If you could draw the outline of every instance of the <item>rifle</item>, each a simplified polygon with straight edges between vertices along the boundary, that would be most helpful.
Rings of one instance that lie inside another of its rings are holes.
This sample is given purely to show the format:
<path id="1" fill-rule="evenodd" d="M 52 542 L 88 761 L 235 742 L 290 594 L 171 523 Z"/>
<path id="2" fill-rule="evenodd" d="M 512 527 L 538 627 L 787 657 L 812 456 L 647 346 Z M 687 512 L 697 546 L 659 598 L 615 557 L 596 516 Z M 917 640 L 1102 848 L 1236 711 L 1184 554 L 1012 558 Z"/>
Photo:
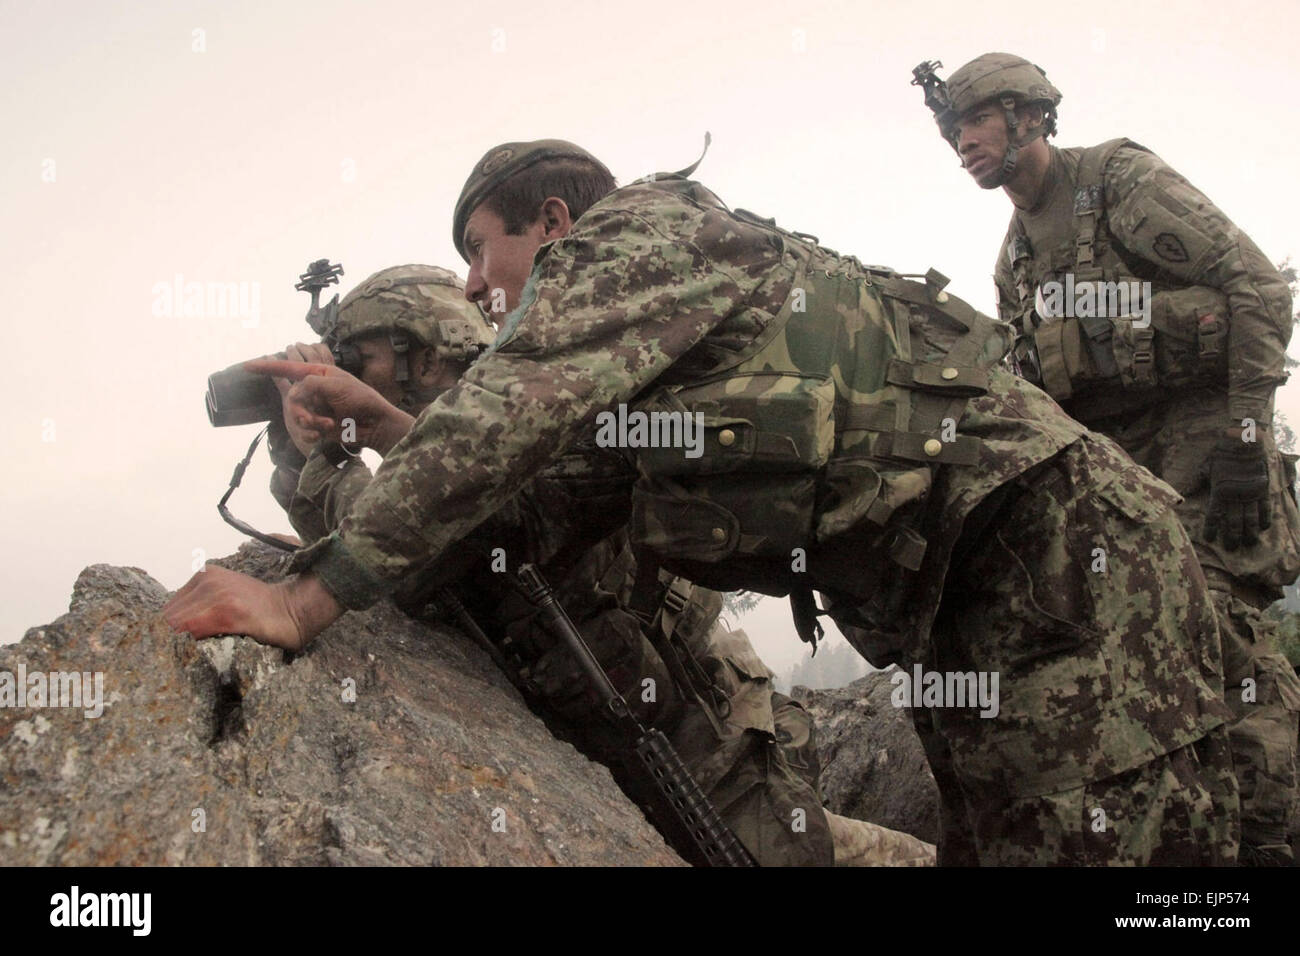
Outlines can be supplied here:
<path id="1" fill-rule="evenodd" d="M 631 745 L 635 758 L 626 762 L 627 770 L 635 779 L 660 830 L 679 853 L 698 866 L 754 866 L 758 864 L 723 821 L 664 734 L 656 728 L 647 729 L 633 713 L 555 597 L 554 592 L 534 565 L 526 564 L 519 568 L 518 577 L 522 593 L 540 612 L 544 626 L 571 650 L 601 701 L 604 716 Z"/>

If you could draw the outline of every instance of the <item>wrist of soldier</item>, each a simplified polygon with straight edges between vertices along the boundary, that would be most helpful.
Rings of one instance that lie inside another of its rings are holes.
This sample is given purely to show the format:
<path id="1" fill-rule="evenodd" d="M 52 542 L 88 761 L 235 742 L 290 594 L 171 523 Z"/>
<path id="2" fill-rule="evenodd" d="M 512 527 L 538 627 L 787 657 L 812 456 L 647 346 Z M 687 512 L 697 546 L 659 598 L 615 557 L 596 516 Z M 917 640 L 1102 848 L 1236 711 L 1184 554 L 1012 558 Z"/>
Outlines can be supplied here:
<path id="1" fill-rule="evenodd" d="M 283 584 L 284 596 L 287 611 L 297 627 L 300 638 L 300 649 L 304 648 L 320 633 L 344 613 L 345 609 L 315 573 L 305 573 Z"/>
<path id="2" fill-rule="evenodd" d="M 369 443 L 370 447 L 381 455 L 386 457 L 391 450 L 409 431 L 414 422 L 414 417 L 396 408 L 386 410 L 384 416 L 379 422 Z"/>
<path id="3" fill-rule="evenodd" d="M 329 593 L 340 608 L 347 610 L 363 610 L 391 593 L 393 586 L 371 571 L 369 567 L 357 560 L 342 542 L 336 530 L 327 538 L 313 545 L 309 555 L 299 551 L 303 562 L 290 567 L 305 576 L 309 574 Z"/>

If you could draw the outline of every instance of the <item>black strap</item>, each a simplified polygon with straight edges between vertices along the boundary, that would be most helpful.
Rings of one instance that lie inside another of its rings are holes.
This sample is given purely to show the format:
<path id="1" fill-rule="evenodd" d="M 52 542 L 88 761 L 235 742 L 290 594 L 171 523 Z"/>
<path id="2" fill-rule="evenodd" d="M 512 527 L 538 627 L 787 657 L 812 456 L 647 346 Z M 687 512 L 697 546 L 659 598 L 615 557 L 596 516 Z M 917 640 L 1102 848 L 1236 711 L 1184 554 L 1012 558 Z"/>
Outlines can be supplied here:
<path id="1" fill-rule="evenodd" d="M 795 628 L 802 641 L 811 645 L 811 656 L 815 656 L 819 640 L 824 636 L 824 631 L 817 617 L 822 611 L 817 605 L 813 591 L 809 588 L 799 588 L 791 591 L 789 596 Z"/>

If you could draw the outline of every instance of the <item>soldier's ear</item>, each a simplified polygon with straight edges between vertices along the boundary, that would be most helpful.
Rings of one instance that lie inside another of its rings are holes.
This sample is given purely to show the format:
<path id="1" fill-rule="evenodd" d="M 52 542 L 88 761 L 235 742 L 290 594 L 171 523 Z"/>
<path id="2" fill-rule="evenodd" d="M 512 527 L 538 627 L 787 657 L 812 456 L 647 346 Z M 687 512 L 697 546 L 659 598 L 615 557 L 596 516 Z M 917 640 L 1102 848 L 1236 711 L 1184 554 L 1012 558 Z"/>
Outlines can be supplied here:
<path id="1" fill-rule="evenodd" d="M 458 363 L 449 360 L 445 361 L 439 358 L 434 347 L 430 346 L 421 349 L 416 365 L 418 383 L 421 388 L 447 389 L 455 385 L 464 370 Z"/>
<path id="2" fill-rule="evenodd" d="M 543 227 L 543 243 L 559 239 L 569 234 L 573 224 L 569 209 L 564 200 L 557 197 L 549 197 L 542 205 L 539 218 Z"/>
<path id="3" fill-rule="evenodd" d="M 440 372 L 442 363 L 437 356 L 435 348 L 430 346 L 426 346 L 420 349 L 415 364 L 418 384 L 423 387 L 427 387 L 435 385 Z"/>
<path id="4" fill-rule="evenodd" d="M 1021 106 L 1018 111 L 1022 119 L 1027 130 L 1035 130 L 1042 127 L 1045 122 L 1045 113 L 1040 103 L 1033 103 Z"/>

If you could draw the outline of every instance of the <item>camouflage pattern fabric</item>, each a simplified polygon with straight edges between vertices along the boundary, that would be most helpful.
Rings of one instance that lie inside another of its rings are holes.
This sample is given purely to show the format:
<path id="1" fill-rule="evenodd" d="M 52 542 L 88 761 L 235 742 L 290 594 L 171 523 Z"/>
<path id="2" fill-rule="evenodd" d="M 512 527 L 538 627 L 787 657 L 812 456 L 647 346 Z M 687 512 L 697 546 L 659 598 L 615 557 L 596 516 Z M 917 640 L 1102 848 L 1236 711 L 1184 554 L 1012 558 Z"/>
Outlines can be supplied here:
<path id="1" fill-rule="evenodd" d="M 1176 510 L 1193 541 L 1220 614 L 1226 700 L 1235 715 L 1228 735 L 1241 788 L 1243 842 L 1288 856 L 1285 833 L 1297 799 L 1296 742 L 1300 708 L 1300 680 L 1276 646 L 1262 612 L 1300 572 L 1300 519 L 1291 488 L 1295 480 L 1266 429 L 1257 433 L 1268 462 L 1272 522 L 1255 546 L 1226 550 L 1221 537 L 1211 543 L 1203 537 L 1211 490 L 1205 465 L 1227 426 L 1248 417 L 1264 425 L 1272 421 L 1274 388 L 1286 378 L 1282 363 L 1291 328 L 1290 295 L 1284 280 L 1257 247 L 1201 193 L 1149 151 L 1121 145 L 1104 168 L 1105 218 L 1094 248 L 1097 270 L 1147 279 L 1155 290 L 1205 286 L 1227 296 L 1227 380 L 1154 390 L 1140 408 L 1116 413 L 1116 393 L 1087 392 L 1061 399 L 1066 410 L 1089 427 L 1113 437 L 1134 460 L 1165 480 L 1183 497 Z M 1016 212 L 996 265 L 1001 316 L 1016 320 L 1032 305 L 1033 289 L 1074 269 L 1077 223 L 1074 206 L 1082 149 L 1054 149 L 1043 194 L 1033 210 Z M 1011 260 L 1017 220 L 1025 238 L 1022 282 L 1018 284 Z M 1243 680 L 1253 681 L 1253 700 L 1243 701 Z"/>
<path id="2" fill-rule="evenodd" d="M 665 665 L 628 608 L 636 567 L 624 532 L 582 549 L 576 562 L 551 575 L 561 601 L 615 685 L 643 721 L 664 731 L 724 820 L 762 866 L 831 865 L 835 855 L 819 789 L 819 767 L 812 719 L 800 705 L 773 690 L 771 674 L 742 631 L 727 631 L 717 622 L 721 598 L 702 589 L 692 593 L 679 626 L 683 641 L 726 698 L 722 707 L 680 696 Z M 549 562 L 619 516 L 602 521 L 598 510 L 608 503 L 606 491 L 624 469 L 621 459 L 591 467 L 592 456 L 563 458 L 475 532 L 467 549 L 476 556 L 475 579 L 465 596 L 486 630 L 504 638 L 527 660 L 528 680 L 565 737 L 593 757 L 612 764 L 626 757 L 626 743 L 604 733 L 588 683 L 568 651 L 536 623 L 536 613 L 494 575 L 481 573 L 492 548 L 502 547 L 518 561 Z M 356 458 L 337 468 L 316 451 L 308 459 L 286 511 L 305 544 L 324 537 L 334 530 L 372 479 L 368 468 Z M 456 579 L 466 569 L 462 563 L 424 570 L 421 581 L 398 592 L 399 604 L 428 591 L 431 581 Z M 863 843 L 868 824 L 845 818 L 837 832 Z M 655 700 L 644 701 L 644 682 L 654 681 Z M 883 856 L 873 843 L 871 860 Z"/>
<path id="3" fill-rule="evenodd" d="M 347 459 L 341 467 L 331 464 L 317 449 L 312 452 L 298 476 L 297 483 L 287 502 L 282 502 L 291 524 L 304 544 L 309 544 L 326 537 L 337 527 L 352 505 L 369 483 L 372 476 L 369 469 L 360 458 Z"/>
<path id="4" fill-rule="evenodd" d="M 683 719 L 670 733 L 670 740 L 731 829 L 759 861 L 776 860 L 782 865 L 831 865 L 836 854 L 819 787 L 820 770 L 813 719 L 800 704 L 773 690 L 772 674 L 757 656 L 744 631 L 726 631 L 716 626 L 695 641 L 704 645 L 698 659 L 716 683 L 724 689 L 729 707 L 718 717 L 723 729 L 719 735 L 699 704 L 690 701 Z"/>
<path id="5" fill-rule="evenodd" d="M 584 213 L 568 236 L 541 249 L 519 308 L 508 316 L 496 347 L 419 417 L 336 533 L 300 558 L 344 606 L 365 606 L 478 524 L 567 448 L 595 432 L 595 414 L 644 395 L 660 379 L 685 388 L 717 366 L 717 355 L 751 355 L 789 326 L 787 341 L 819 341 L 795 332 L 811 325 L 837 330 L 816 349 L 788 356 L 814 370 L 830 363 L 834 408 L 870 419 L 850 438 L 834 435 L 838 458 L 813 477 L 824 480 L 837 464 L 881 467 L 869 489 L 841 468 L 836 520 L 808 527 L 805 544 L 839 548 L 849 559 L 808 564 L 820 591 L 835 591 L 833 612 L 850 640 L 879 665 L 878 649 L 903 665 L 924 661 L 954 548 L 972 511 L 997 490 L 1069 447 L 1077 447 L 1064 493 L 1040 520 L 1044 566 L 1063 568 L 1091 553 L 1061 513 L 1101 511 L 1082 524 L 1100 546 L 1113 548 L 1131 592 L 1106 592 L 1089 612 L 1099 625 L 1091 639 L 1026 605 L 1023 589 L 990 590 L 984 622 L 1026 614 L 1018 649 L 961 636 L 984 665 L 1020 664 L 1002 676 L 1016 726 L 976 720 L 946 730 L 961 779 L 982 784 L 994 777 L 1024 798 L 1037 798 L 1137 770 L 1206 736 L 1224 721 L 1218 651 L 1210 633 L 1187 629 L 1183 608 L 1208 607 L 1204 583 L 1175 523 L 1162 517 L 1173 495 L 1105 443 L 1092 442 L 1043 392 L 993 367 L 983 338 L 958 339 L 932 288 L 921 303 L 888 276 L 729 212 L 706 188 L 670 178 L 619 189 Z M 962 390 L 961 442 L 947 451 L 935 432 L 900 438 L 882 419 L 926 410 L 920 393 L 945 391 Z M 707 501 L 737 500 L 727 489 L 739 483 L 756 511 L 769 481 L 757 460 L 695 484 Z M 872 521 L 874 500 L 925 534 L 923 559 L 898 523 L 883 529 Z M 1141 562 L 1134 529 L 1146 529 L 1169 546 L 1172 561 Z M 1025 523 L 1020 514 L 984 528 L 975 544 L 991 548 Z M 815 272 L 831 282 L 799 309 L 796 277 Z M 1101 647 L 1130 655 L 1121 673 L 1108 670 Z M 1035 644 L 1060 651 L 1044 656 L 1050 675 L 1031 668 Z M 1124 611 L 1130 607 L 1149 614 L 1154 632 L 1133 636 L 1141 615 Z M 951 377 L 940 362 L 961 348 L 967 353 Z M 1043 701 L 1039 692 L 1049 678 L 1064 682 Z M 1057 861 L 1058 847 L 1042 845 L 1039 861 Z M 1094 584 L 1075 576 L 1076 596 L 1089 595 Z M 1197 772 L 1214 777 L 1226 768 L 1211 761 Z M 908 441 L 922 438 L 934 451 L 909 450 Z M 971 326 L 995 331 L 966 307 Z M 879 363 L 884 346 L 902 365 Z"/>
<path id="6" fill-rule="evenodd" d="M 1100 229 L 1093 245 L 1094 267 L 1150 281 L 1154 291 L 1201 285 L 1226 294 L 1229 311 L 1227 413 L 1219 427 L 1247 417 L 1265 425 L 1271 421 L 1273 391 L 1285 380 L 1284 353 L 1291 334 L 1290 293 L 1284 280 L 1255 244 L 1194 187 L 1152 153 L 1134 145 L 1120 146 L 1104 167 L 1101 187 L 1104 192 L 1105 229 Z M 1076 179 L 1084 150 L 1051 148 L 1051 161 L 1042 197 L 1032 210 L 1015 213 L 994 268 L 1001 315 L 1015 319 L 1033 305 L 1034 287 L 1076 268 Z M 1020 296 L 1012 267 L 1017 224 L 1022 228 L 1029 245 L 1027 302 Z M 1097 414 L 1086 403 L 1066 402 L 1065 409 L 1087 425 Z"/>
<path id="7" fill-rule="evenodd" d="M 979 805 L 970 824 L 982 862 L 1003 865 L 1037 865 L 1049 860 L 1060 865 L 1229 866 L 1236 862 L 1239 836 L 1237 788 L 1223 729 L 1216 729 L 1201 740 L 1120 775 L 1080 788 L 1047 795 Z"/>
<path id="8" fill-rule="evenodd" d="M 936 847 L 907 833 L 874 824 L 863 825 L 862 822 L 827 812 L 835 849 L 836 866 L 936 866 Z"/>
<path id="9" fill-rule="evenodd" d="M 1088 436 L 1022 480 L 1023 492 L 996 505 L 1010 522 L 979 514 L 998 530 L 972 546 L 950 581 L 935 629 L 930 670 L 1001 673 L 999 712 L 991 718 L 969 708 L 912 711 L 944 796 L 941 864 L 1108 863 L 1226 863 L 1236 858 L 1236 787 L 1228 763 L 1204 764 L 1204 778 L 1189 792 L 1167 785 L 1169 768 L 1183 781 L 1199 767 L 1185 752 L 1229 716 L 1221 700 L 1221 658 L 1214 612 L 1190 542 L 1170 507 L 1175 496 L 1145 471 L 1126 466 L 1121 450 L 1102 436 Z M 1213 796 L 1216 813 L 1190 812 L 1185 802 L 1198 787 Z M 1164 781 L 1135 799 L 1135 782 Z M 1108 474 L 1116 480 L 1098 487 L 1095 477 Z"/>

